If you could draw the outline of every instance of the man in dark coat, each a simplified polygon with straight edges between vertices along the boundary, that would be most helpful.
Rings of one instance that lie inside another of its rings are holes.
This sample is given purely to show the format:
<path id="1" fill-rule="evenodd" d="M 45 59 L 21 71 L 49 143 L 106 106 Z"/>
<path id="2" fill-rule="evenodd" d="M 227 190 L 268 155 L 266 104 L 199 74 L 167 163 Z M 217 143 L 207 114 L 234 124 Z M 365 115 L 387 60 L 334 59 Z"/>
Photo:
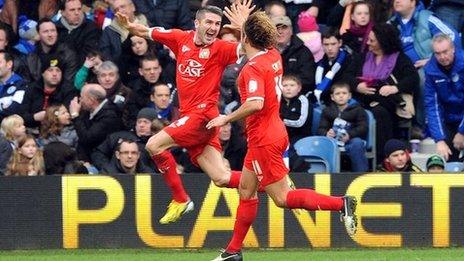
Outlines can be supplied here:
<path id="1" fill-rule="evenodd" d="M 137 11 L 145 15 L 148 21 L 150 26 L 162 27 L 166 29 L 177 28 L 185 30 L 193 29 L 193 21 L 191 13 L 189 9 L 188 1 L 183 0 L 133 0 Z"/>
<path id="2" fill-rule="evenodd" d="M 62 1 L 60 6 L 62 17 L 56 23 L 58 34 L 58 42 L 61 43 L 63 42 L 74 48 L 74 49 L 78 54 L 78 58 L 79 64 L 82 64 L 85 60 L 86 55 L 93 50 L 97 50 L 101 33 L 93 21 L 87 20 L 84 13 L 82 10 L 82 4 L 80 0 L 70 0 L 66 1 Z"/>

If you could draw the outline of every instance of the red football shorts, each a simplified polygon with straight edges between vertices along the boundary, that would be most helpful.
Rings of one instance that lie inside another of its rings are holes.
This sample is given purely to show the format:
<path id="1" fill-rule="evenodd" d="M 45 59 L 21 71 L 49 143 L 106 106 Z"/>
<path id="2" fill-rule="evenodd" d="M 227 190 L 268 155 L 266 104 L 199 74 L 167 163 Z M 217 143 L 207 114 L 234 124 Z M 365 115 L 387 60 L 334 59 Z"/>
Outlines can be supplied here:
<path id="1" fill-rule="evenodd" d="M 251 148 L 248 148 L 248 150 L 244 160 L 244 166 L 248 169 L 254 171 L 257 177 L 261 187 L 264 187 L 280 180 L 288 174 L 289 170 L 286 166 L 283 159 L 284 152 L 288 149 L 289 142 L 288 141 L 288 137 L 284 137 L 271 144 L 263 146 Z"/>
<path id="2" fill-rule="evenodd" d="M 220 153 L 222 150 L 218 136 L 219 128 L 206 129 L 206 124 L 212 119 L 219 116 L 218 109 L 214 107 L 209 107 L 211 108 L 200 109 L 183 114 L 179 119 L 164 128 L 164 130 L 175 142 L 175 143 L 181 147 L 186 148 L 193 163 L 198 166 L 197 158 L 203 151 L 206 145 L 214 146 Z"/>

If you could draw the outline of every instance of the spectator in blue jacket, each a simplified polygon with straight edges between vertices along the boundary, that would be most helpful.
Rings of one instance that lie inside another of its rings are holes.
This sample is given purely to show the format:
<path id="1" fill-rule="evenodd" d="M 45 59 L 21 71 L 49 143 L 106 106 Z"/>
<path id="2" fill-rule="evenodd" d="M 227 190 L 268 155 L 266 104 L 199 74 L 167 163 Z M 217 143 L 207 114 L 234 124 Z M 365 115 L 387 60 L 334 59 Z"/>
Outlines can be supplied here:
<path id="1" fill-rule="evenodd" d="M 17 113 L 19 108 L 22 103 L 24 98 L 25 92 L 26 83 L 21 76 L 13 72 L 14 60 L 13 56 L 9 53 L 0 49 L 0 122 L 6 117 Z"/>
<path id="2" fill-rule="evenodd" d="M 433 38 L 432 44 L 434 55 L 425 67 L 425 105 L 429 131 L 432 137 L 437 143 L 437 152 L 447 160 L 452 161 L 458 159 L 460 150 L 464 149 L 464 52 L 460 49 L 456 48 L 450 35 L 440 34 Z"/>

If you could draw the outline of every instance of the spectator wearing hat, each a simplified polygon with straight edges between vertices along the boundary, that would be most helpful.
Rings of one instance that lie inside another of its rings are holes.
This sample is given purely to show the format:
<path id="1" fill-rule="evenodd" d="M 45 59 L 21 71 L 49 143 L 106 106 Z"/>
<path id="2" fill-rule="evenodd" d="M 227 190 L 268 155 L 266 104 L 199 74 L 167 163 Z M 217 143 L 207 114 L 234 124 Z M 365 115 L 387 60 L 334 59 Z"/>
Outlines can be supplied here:
<path id="1" fill-rule="evenodd" d="M 106 174 L 127 174 L 148 173 L 152 173 L 152 168 L 145 166 L 141 160 L 141 152 L 143 151 L 134 140 L 126 139 L 119 140 L 114 154 L 116 160 L 112 161 L 108 165 L 104 167 L 102 172 Z"/>
<path id="2" fill-rule="evenodd" d="M 410 155 L 408 149 L 407 145 L 403 141 L 396 139 L 391 139 L 386 142 L 384 149 L 384 153 L 385 157 L 383 162 L 381 166 L 377 169 L 382 172 L 423 172 L 420 168 L 412 163 Z"/>
<path id="3" fill-rule="evenodd" d="M 157 119 L 157 114 L 154 108 L 143 108 L 138 112 L 136 124 L 134 129 L 129 131 L 120 131 L 110 134 L 91 154 L 92 163 L 99 169 L 103 169 L 112 162 L 116 161 L 115 155 L 115 151 L 118 145 L 118 142 L 122 139 L 127 139 L 135 141 L 141 151 L 140 160 L 144 165 L 149 167 L 153 170 L 156 170 L 155 166 L 149 154 L 144 148 L 149 138 L 154 134 L 152 130 L 153 121 Z"/>
<path id="4" fill-rule="evenodd" d="M 435 154 L 428 158 L 427 162 L 426 163 L 427 172 L 432 173 L 440 173 L 444 172 L 445 167 L 445 163 L 442 157 L 438 155 Z"/>
<path id="5" fill-rule="evenodd" d="M 56 23 L 58 35 L 58 42 L 63 43 L 63 42 L 74 48 L 78 56 L 79 65 L 83 63 L 87 55 L 90 51 L 98 48 L 99 41 L 101 33 L 101 30 L 97 28 L 96 24 L 92 21 L 87 19 L 82 9 L 82 5 L 81 0 L 65 0 L 60 2 L 61 18 Z"/>
<path id="6" fill-rule="evenodd" d="M 78 58 L 74 50 L 64 43 L 58 43 L 58 37 L 56 25 L 49 18 L 45 18 L 38 20 L 37 29 L 39 36 L 39 41 L 36 47 L 36 50 L 28 55 L 26 60 L 29 70 L 29 74 L 24 76 L 30 81 L 38 81 L 41 77 L 41 73 L 44 69 L 40 66 L 48 61 L 51 57 L 55 57 L 60 60 L 60 65 L 62 72 L 62 78 L 64 82 L 72 84 L 76 73 L 79 68 Z"/>
<path id="7" fill-rule="evenodd" d="M 37 26 L 37 22 L 33 20 L 29 19 L 24 15 L 19 17 L 19 38 L 20 36 L 18 43 L 13 47 L 23 55 L 27 55 L 30 53 L 34 52 L 36 48 L 36 44 L 39 40 L 39 36 L 36 28 Z"/>
<path id="8" fill-rule="evenodd" d="M 272 21 L 277 28 L 278 33 L 277 44 L 277 48 L 281 54 L 283 63 L 284 74 L 289 74 L 298 75 L 302 82 L 302 94 L 305 95 L 314 91 L 314 82 L 315 66 L 313 54 L 311 52 L 304 44 L 302 40 L 293 34 L 292 23 L 289 17 L 285 16 L 276 16 L 271 18 Z"/>
<path id="9" fill-rule="evenodd" d="M 306 10 L 305 12 L 301 12 L 298 18 L 297 25 L 298 23 L 299 32 L 297 35 L 304 43 L 305 46 L 312 52 L 314 59 L 316 63 L 321 60 L 324 54 L 322 47 L 321 38 L 321 34 L 319 31 L 319 27 L 314 16 L 310 15 Z"/>
<path id="10" fill-rule="evenodd" d="M 107 136 L 114 132 L 122 130 L 123 127 L 121 117 L 118 115 L 116 106 L 106 98 L 107 95 L 105 89 L 101 86 L 97 84 L 87 84 L 83 87 L 79 101 L 76 96 L 71 102 L 69 106 L 69 110 L 78 136 L 78 143 L 77 150 L 79 159 L 90 163 L 90 156 L 94 149 L 104 141 Z"/>
<path id="11" fill-rule="evenodd" d="M 17 74 L 13 72 L 13 56 L 9 53 L 0 49 L 0 122 L 6 117 L 17 113 L 23 101 L 25 93 L 26 88 L 26 84 L 22 77 Z"/>
<path id="12" fill-rule="evenodd" d="M 27 87 L 24 99 L 21 108 L 21 114 L 24 118 L 26 127 L 36 129 L 40 128 L 41 123 L 45 117 L 45 111 L 50 105 L 63 104 L 67 107 L 72 99 L 77 96 L 77 93 L 68 82 L 63 81 L 62 65 L 61 60 L 57 57 L 50 56 L 41 64 L 41 78 L 38 80 L 32 83 Z"/>

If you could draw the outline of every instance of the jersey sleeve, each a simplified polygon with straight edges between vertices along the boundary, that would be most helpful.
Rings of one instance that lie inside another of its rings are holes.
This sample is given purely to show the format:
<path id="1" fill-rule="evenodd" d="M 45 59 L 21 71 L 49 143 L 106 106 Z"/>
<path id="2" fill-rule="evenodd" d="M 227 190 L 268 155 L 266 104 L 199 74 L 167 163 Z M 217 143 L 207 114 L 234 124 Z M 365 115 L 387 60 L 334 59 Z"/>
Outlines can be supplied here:
<path id="1" fill-rule="evenodd" d="M 247 101 L 252 100 L 264 100 L 265 96 L 265 83 L 264 78 L 265 74 L 264 73 L 259 71 L 256 67 L 252 66 L 250 66 L 245 72 L 244 70 L 243 81 L 244 85 L 245 83 L 246 89 L 246 99 Z"/>
<path id="2" fill-rule="evenodd" d="M 225 41 L 221 41 L 220 50 L 220 57 L 223 64 L 228 65 L 237 62 L 239 55 L 239 44 Z"/>
<path id="3" fill-rule="evenodd" d="M 150 30 L 149 34 L 152 40 L 159 42 L 162 44 L 167 46 L 173 51 L 177 50 L 177 45 L 181 38 L 185 36 L 185 35 L 189 33 L 178 29 L 165 29 L 161 27 L 152 27 L 154 28 L 150 28 Z"/>

